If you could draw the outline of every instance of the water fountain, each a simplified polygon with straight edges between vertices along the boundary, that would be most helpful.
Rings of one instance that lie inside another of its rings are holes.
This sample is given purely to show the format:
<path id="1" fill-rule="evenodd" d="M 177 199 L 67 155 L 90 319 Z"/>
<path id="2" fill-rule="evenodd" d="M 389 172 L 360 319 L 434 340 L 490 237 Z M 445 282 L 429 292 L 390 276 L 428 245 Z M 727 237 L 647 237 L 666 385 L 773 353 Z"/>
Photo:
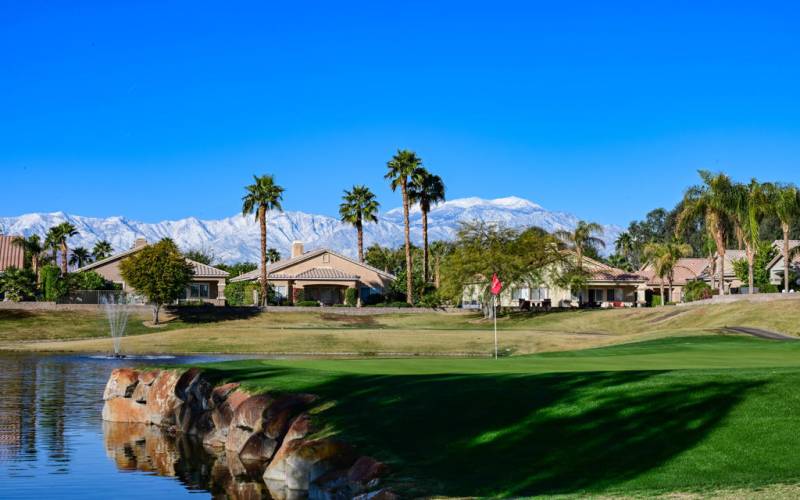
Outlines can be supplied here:
<path id="1" fill-rule="evenodd" d="M 103 294 L 100 299 L 100 302 L 103 306 L 109 323 L 110 333 L 113 341 L 114 355 L 115 358 L 121 358 L 126 357 L 121 354 L 121 344 L 127 325 L 130 310 L 127 297 L 123 294 L 111 294 Z"/>

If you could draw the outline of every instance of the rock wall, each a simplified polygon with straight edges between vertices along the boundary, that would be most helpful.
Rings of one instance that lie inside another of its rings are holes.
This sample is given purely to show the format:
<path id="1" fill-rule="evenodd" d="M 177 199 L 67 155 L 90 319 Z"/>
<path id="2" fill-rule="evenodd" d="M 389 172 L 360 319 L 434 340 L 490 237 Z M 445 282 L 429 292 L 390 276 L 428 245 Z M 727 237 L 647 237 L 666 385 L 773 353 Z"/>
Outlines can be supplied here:
<path id="1" fill-rule="evenodd" d="M 176 370 L 139 370 L 120 368 L 111 373 L 103 395 L 104 403 L 102 418 L 108 422 L 151 425 L 179 435 L 196 436 L 208 452 L 240 461 L 250 469 L 258 468 L 269 493 L 275 499 L 305 498 L 320 499 L 339 499 L 358 498 L 364 500 L 398 498 L 393 492 L 379 487 L 388 470 L 385 465 L 370 457 L 360 456 L 353 447 L 335 438 L 315 438 L 315 422 L 308 412 L 319 398 L 310 394 L 248 394 L 235 383 L 213 386 L 200 369 Z"/>

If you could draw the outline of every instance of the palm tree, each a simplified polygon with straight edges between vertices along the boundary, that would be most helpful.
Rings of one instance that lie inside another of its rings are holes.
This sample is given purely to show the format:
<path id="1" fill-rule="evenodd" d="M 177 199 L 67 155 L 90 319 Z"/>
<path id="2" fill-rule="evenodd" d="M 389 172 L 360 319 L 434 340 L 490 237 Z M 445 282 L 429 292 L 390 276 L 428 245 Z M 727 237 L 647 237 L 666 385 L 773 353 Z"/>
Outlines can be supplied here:
<path id="1" fill-rule="evenodd" d="M 440 176 L 431 174 L 425 168 L 419 168 L 412 177 L 408 195 L 410 203 L 419 203 L 422 220 L 423 246 L 423 271 L 424 283 L 428 284 L 429 278 L 429 256 L 428 233 L 428 215 L 432 206 L 445 200 L 445 186 Z"/>
<path id="2" fill-rule="evenodd" d="M 260 226 L 261 239 L 260 243 L 261 257 L 260 290 L 259 305 L 266 308 L 268 283 L 267 270 L 267 229 L 266 222 L 268 209 L 282 211 L 281 202 L 284 188 L 276 184 L 273 175 L 264 175 L 259 177 L 254 175 L 254 184 L 246 186 L 247 193 L 242 199 L 243 204 L 242 208 L 243 216 L 254 213 Z"/>
<path id="3" fill-rule="evenodd" d="M 782 251 L 784 267 L 784 292 L 789 293 L 789 275 L 788 271 L 789 267 L 790 252 L 789 243 L 789 234 L 791 229 L 792 221 L 800 217 L 800 192 L 796 186 L 792 184 L 772 184 L 768 194 L 770 199 L 771 210 L 774 211 L 780 222 L 783 235 L 783 246 Z"/>
<path id="4" fill-rule="evenodd" d="M 113 248 L 111 244 L 106 240 L 101 240 L 96 242 L 91 252 L 94 259 L 97 261 L 104 259 L 111 255 L 113 252 Z"/>
<path id="5" fill-rule="evenodd" d="M 698 171 L 704 185 L 691 187 L 685 194 L 683 201 L 683 207 L 677 218 L 676 235 L 682 232 L 686 225 L 691 221 L 700 217 L 704 218 L 706 228 L 715 243 L 718 256 L 720 260 L 719 273 L 719 295 L 725 295 L 724 272 L 724 262 L 726 250 L 726 241 L 725 222 L 731 219 L 731 215 L 735 208 L 735 190 L 734 185 L 728 176 L 722 173 L 714 174 L 705 170 Z"/>
<path id="6" fill-rule="evenodd" d="M 267 261 L 271 264 L 279 261 L 281 258 L 280 252 L 277 249 L 269 247 L 266 252 L 267 254 Z"/>
<path id="7" fill-rule="evenodd" d="M 631 264 L 625 256 L 618 253 L 609 256 L 607 260 L 608 264 L 613 267 L 627 271 L 631 271 Z"/>
<path id="8" fill-rule="evenodd" d="M 648 261 L 653 268 L 656 276 L 660 277 L 660 287 L 662 301 L 662 305 L 666 304 L 667 298 L 664 294 L 664 277 L 668 281 L 669 300 L 673 301 L 674 276 L 674 272 L 680 259 L 692 255 L 693 249 L 689 244 L 673 241 L 666 243 L 650 243 L 645 246 L 644 252 Z"/>
<path id="9" fill-rule="evenodd" d="M 666 262 L 662 257 L 665 253 L 664 244 L 653 242 L 644 245 L 643 253 L 645 260 L 652 266 L 655 276 L 659 277 L 661 304 L 663 307 L 666 303 L 664 289 L 664 279 L 667 275 Z"/>
<path id="10" fill-rule="evenodd" d="M 430 253 L 432 262 L 433 274 L 433 281 L 435 288 L 439 288 L 441 283 L 440 274 L 441 263 L 447 255 L 451 252 L 453 247 L 452 243 L 438 240 L 431 243 L 430 248 Z"/>
<path id="11" fill-rule="evenodd" d="M 68 271 L 68 254 L 69 250 L 68 245 L 68 239 L 79 234 L 76 228 L 70 222 L 63 222 L 52 228 L 51 227 L 53 241 L 52 243 L 60 248 L 61 256 L 61 268 L 62 274 L 66 275 Z"/>
<path id="12" fill-rule="evenodd" d="M 30 262 L 31 271 L 37 276 L 37 281 L 41 255 L 44 250 L 40 236 L 36 234 L 34 234 L 26 238 L 20 236 L 16 237 L 12 240 L 12 244 L 23 249 L 25 255 L 25 259 Z"/>
<path id="13" fill-rule="evenodd" d="M 565 245 L 576 253 L 578 269 L 582 269 L 583 257 L 585 250 L 589 247 L 605 247 L 605 242 L 599 238 L 603 233 L 603 227 L 596 223 L 583 221 L 579 221 L 577 225 L 573 231 L 559 230 L 554 233 L 555 237 Z"/>
<path id="14" fill-rule="evenodd" d="M 91 253 L 86 248 L 82 247 L 77 247 L 72 250 L 71 256 L 69 260 L 69 264 L 80 268 L 92 261 L 91 257 Z"/>
<path id="15" fill-rule="evenodd" d="M 50 260 L 51 258 L 52 265 L 58 265 L 57 258 L 57 254 L 59 247 L 57 231 L 57 226 L 52 226 L 47 232 L 45 236 L 44 245 L 45 250 L 49 250 L 51 253 Z"/>
<path id="16" fill-rule="evenodd" d="M 772 188 L 759 182 L 755 179 L 751 179 L 750 183 L 745 185 L 736 184 L 736 203 L 734 215 L 735 225 L 740 238 L 744 245 L 748 264 L 748 294 L 754 294 L 754 263 L 755 253 L 760 241 L 760 223 L 770 206 L 769 192 Z"/>
<path id="17" fill-rule="evenodd" d="M 394 192 L 398 187 L 401 189 L 403 206 L 404 220 L 405 251 L 406 265 L 406 299 L 409 304 L 413 304 L 413 278 L 410 233 L 408 188 L 409 184 L 409 179 L 422 165 L 422 161 L 414 152 L 406 150 L 399 150 L 387 164 L 388 172 L 383 176 L 391 181 L 390 186 Z"/>
<path id="18" fill-rule="evenodd" d="M 354 185 L 350 191 L 344 190 L 343 202 L 340 204 L 339 211 L 341 221 L 353 225 L 357 231 L 357 239 L 358 255 L 359 261 L 363 263 L 364 259 L 363 244 L 363 222 L 377 222 L 377 215 L 379 204 L 372 193 L 369 188 L 363 185 Z"/>
<path id="19" fill-rule="evenodd" d="M 626 258 L 631 264 L 638 264 L 633 261 L 633 256 L 635 244 L 634 239 L 629 232 L 621 232 L 615 241 L 615 249 L 617 254 Z"/>

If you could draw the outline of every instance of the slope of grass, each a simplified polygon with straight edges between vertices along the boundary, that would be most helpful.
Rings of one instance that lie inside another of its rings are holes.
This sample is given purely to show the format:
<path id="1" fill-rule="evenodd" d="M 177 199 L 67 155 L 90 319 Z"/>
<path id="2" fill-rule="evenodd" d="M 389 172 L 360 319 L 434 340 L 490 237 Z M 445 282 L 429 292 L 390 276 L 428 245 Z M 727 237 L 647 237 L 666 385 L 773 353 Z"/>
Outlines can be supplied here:
<path id="1" fill-rule="evenodd" d="M 642 494 L 760 487 L 767 484 L 800 482 L 800 434 L 796 418 L 800 408 L 800 345 L 734 337 L 707 337 L 663 340 L 570 353 L 558 353 L 493 360 L 365 360 L 239 361 L 206 366 L 219 380 L 238 380 L 251 390 L 308 391 L 323 397 L 317 418 L 328 425 L 324 432 L 338 434 L 392 465 L 397 488 L 411 494 L 438 494 L 454 496 L 516 496 L 527 495 Z"/>

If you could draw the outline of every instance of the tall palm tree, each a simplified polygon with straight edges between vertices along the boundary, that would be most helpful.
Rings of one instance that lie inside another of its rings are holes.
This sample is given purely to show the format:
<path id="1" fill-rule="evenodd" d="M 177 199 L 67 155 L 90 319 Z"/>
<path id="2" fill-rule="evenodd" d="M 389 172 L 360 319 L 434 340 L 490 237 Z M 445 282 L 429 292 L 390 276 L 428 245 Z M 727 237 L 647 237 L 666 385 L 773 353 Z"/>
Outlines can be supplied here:
<path id="1" fill-rule="evenodd" d="M 420 167 L 413 175 L 411 184 L 409 186 L 409 201 L 412 203 L 419 203 L 422 220 L 423 246 L 423 271 L 424 283 L 428 284 L 429 278 L 429 256 L 428 233 L 428 215 L 432 206 L 445 200 L 445 186 L 440 176 L 432 174 L 425 169 Z"/>
<path id="2" fill-rule="evenodd" d="M 280 252 L 276 249 L 271 247 L 267 249 L 267 261 L 271 264 L 279 261 L 281 258 Z"/>
<path id="3" fill-rule="evenodd" d="M 38 273 L 40 265 L 40 258 L 44 248 L 40 236 L 36 234 L 34 234 L 26 238 L 19 236 L 15 237 L 11 243 L 23 249 L 26 261 L 29 261 L 32 272 L 36 275 L 38 281 Z"/>
<path id="4" fill-rule="evenodd" d="M 770 207 L 770 200 L 769 193 L 772 189 L 771 187 L 760 183 L 755 179 L 751 179 L 750 183 L 745 185 L 741 184 L 735 185 L 736 193 L 736 202 L 734 215 L 735 225 L 744 245 L 748 264 L 748 294 L 754 294 L 754 261 L 756 250 L 760 241 L 760 229 L 761 221 Z"/>
<path id="5" fill-rule="evenodd" d="M 110 256 L 113 252 L 113 248 L 110 242 L 106 240 L 101 240 L 96 242 L 91 252 L 94 259 L 97 261 L 104 259 Z"/>
<path id="6" fill-rule="evenodd" d="M 680 259 L 684 257 L 688 257 L 692 255 L 693 251 L 692 246 L 686 243 L 682 243 L 675 241 L 664 244 L 663 243 L 664 249 L 662 256 L 668 282 L 669 292 L 669 297 L 670 301 L 673 301 L 673 295 L 674 273 Z"/>
<path id="7" fill-rule="evenodd" d="M 76 268 L 80 268 L 92 261 L 91 254 L 86 248 L 82 247 L 77 247 L 72 250 L 69 262 L 70 265 L 76 266 Z"/>
<path id="8" fill-rule="evenodd" d="M 682 232 L 686 225 L 700 217 L 704 218 L 706 228 L 715 243 L 720 262 L 719 271 L 719 295 L 725 295 L 724 273 L 726 246 L 726 233 L 725 229 L 726 221 L 730 220 L 736 205 L 734 184 L 728 176 L 722 173 L 714 174 L 705 170 L 698 171 L 703 183 L 702 185 L 689 188 L 685 194 L 683 201 L 683 207 L 678 216 L 676 228 L 676 235 Z"/>
<path id="9" fill-rule="evenodd" d="M 782 250 L 784 269 L 784 292 L 789 293 L 789 261 L 790 257 L 789 236 L 793 221 L 800 218 L 800 192 L 796 186 L 792 184 L 772 184 L 768 194 L 770 199 L 771 209 L 779 219 L 783 235 L 783 246 Z"/>
<path id="10" fill-rule="evenodd" d="M 50 258 L 52 265 L 58 265 L 57 259 L 57 255 L 59 247 L 57 230 L 57 226 L 52 226 L 47 232 L 45 236 L 44 245 L 45 250 L 49 250 L 51 254 Z"/>
<path id="11" fill-rule="evenodd" d="M 358 255 L 359 261 L 363 263 L 364 259 L 363 244 L 363 222 L 377 222 L 377 213 L 380 205 L 375 196 L 367 186 L 361 185 L 354 185 L 350 191 L 344 190 L 343 202 L 340 204 L 339 211 L 341 221 L 353 225 L 357 231 L 357 239 Z"/>
<path id="12" fill-rule="evenodd" d="M 254 184 L 246 186 L 247 193 L 242 199 L 242 210 L 243 216 L 254 213 L 260 227 L 261 238 L 260 242 L 261 258 L 260 295 L 259 300 L 260 306 L 266 308 L 267 304 L 268 277 L 267 272 L 267 210 L 275 210 L 282 211 L 281 202 L 284 188 L 275 183 L 273 175 L 254 176 Z"/>
<path id="13" fill-rule="evenodd" d="M 643 253 L 645 259 L 653 269 L 655 276 L 659 277 L 661 304 L 663 307 L 666 303 L 664 289 L 664 280 L 667 274 L 666 261 L 662 258 L 665 253 L 665 249 L 663 244 L 655 242 L 651 242 L 644 246 Z"/>
<path id="14" fill-rule="evenodd" d="M 629 232 L 621 232 L 615 241 L 615 249 L 617 254 L 624 257 L 632 264 L 636 265 L 639 263 L 634 261 L 633 256 L 635 244 L 634 238 L 632 236 Z"/>
<path id="15" fill-rule="evenodd" d="M 66 275 L 68 271 L 68 256 L 69 250 L 68 243 L 68 239 L 79 234 L 76 228 L 70 222 L 62 222 L 51 229 L 53 232 L 53 244 L 59 247 L 61 254 L 61 272 Z"/>
<path id="16" fill-rule="evenodd" d="M 401 190 L 403 206 L 404 220 L 405 251 L 406 265 L 406 299 L 409 304 L 413 304 L 413 280 L 409 214 L 409 199 L 408 194 L 409 178 L 414 175 L 418 168 L 422 167 L 422 161 L 414 152 L 407 150 L 399 150 L 387 164 L 388 171 L 384 177 L 391 181 L 390 185 L 393 191 L 397 191 L 398 186 Z"/>
<path id="17" fill-rule="evenodd" d="M 553 235 L 565 245 L 576 253 L 577 263 L 578 269 L 582 269 L 583 260 L 583 256 L 588 246 L 605 248 L 605 242 L 598 237 L 603 235 L 603 230 L 602 226 L 596 223 L 583 221 L 579 221 L 577 225 L 573 231 L 558 230 Z"/>

